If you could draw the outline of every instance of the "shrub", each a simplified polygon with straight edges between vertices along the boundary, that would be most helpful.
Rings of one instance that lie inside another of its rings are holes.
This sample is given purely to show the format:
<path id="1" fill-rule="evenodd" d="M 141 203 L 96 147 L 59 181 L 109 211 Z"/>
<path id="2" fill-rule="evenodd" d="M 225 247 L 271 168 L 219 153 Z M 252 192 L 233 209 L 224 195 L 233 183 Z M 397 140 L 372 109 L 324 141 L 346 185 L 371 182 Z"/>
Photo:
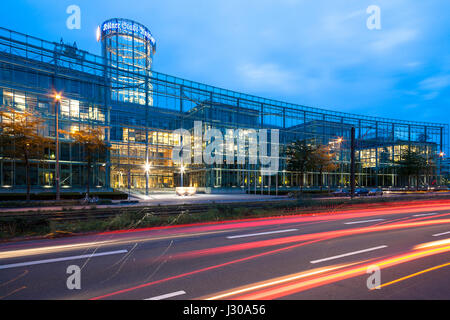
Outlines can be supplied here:
<path id="1" fill-rule="evenodd" d="M 17 216 L 15 217 L 8 217 L 0 218 L 0 231 L 5 234 L 9 235 L 11 238 L 17 235 L 21 235 L 40 234 L 50 232 L 50 223 L 48 219 L 44 217 L 32 217 L 34 218 Z"/>

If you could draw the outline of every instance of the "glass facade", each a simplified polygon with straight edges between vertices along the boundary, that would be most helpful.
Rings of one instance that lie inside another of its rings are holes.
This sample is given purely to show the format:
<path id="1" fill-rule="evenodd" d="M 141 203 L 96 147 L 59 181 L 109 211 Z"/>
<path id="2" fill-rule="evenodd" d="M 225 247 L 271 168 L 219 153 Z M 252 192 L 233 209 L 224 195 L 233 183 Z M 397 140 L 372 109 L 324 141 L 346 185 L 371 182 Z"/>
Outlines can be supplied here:
<path id="1" fill-rule="evenodd" d="M 242 129 L 241 134 L 252 130 L 279 129 L 280 158 L 278 171 L 272 176 L 261 175 L 261 164 L 226 162 L 219 164 L 197 164 L 187 165 L 183 176 L 184 186 L 193 186 L 206 191 L 223 190 L 243 192 L 256 192 L 297 188 L 303 178 L 305 187 L 328 186 L 336 187 L 349 185 L 350 159 L 350 134 L 352 126 L 356 128 L 357 183 L 361 186 L 395 186 L 412 185 L 415 181 L 405 181 L 398 176 L 395 163 L 404 149 L 409 147 L 422 151 L 431 162 L 439 163 L 437 157 L 440 151 L 448 152 L 449 132 L 448 124 L 396 120 L 336 112 L 278 101 L 236 92 L 178 78 L 151 70 L 155 42 L 146 28 L 129 20 L 113 19 L 103 23 L 101 36 L 103 56 L 97 56 L 65 44 L 52 42 L 0 28 L 0 100 L 2 107 L 12 107 L 19 111 L 36 110 L 46 122 L 42 135 L 55 139 L 55 106 L 53 91 L 62 92 L 59 118 L 60 130 L 73 131 L 86 127 L 101 127 L 106 142 L 112 147 L 107 153 L 98 157 L 89 184 L 97 188 L 132 189 L 138 191 L 169 190 L 181 184 L 180 165 L 172 162 L 172 150 L 179 144 L 179 137 L 173 130 L 183 128 L 194 134 L 194 121 L 201 121 L 203 130 L 216 127 L 225 136 L 228 130 Z M 320 176 L 319 172 L 308 172 L 304 178 L 298 173 L 287 171 L 283 147 L 298 139 L 329 146 L 336 154 L 338 169 Z M 78 146 L 66 135 L 60 134 L 60 158 L 61 184 L 63 189 L 83 188 L 86 182 L 85 165 Z M 51 150 L 46 158 L 32 160 L 31 181 L 34 188 L 55 188 L 55 156 Z M 9 159 L 0 154 L 0 187 L 5 189 L 24 188 L 25 182 L 23 164 L 16 159 Z M 422 184 L 429 184 L 440 179 L 440 165 L 420 178 Z M 119 21 L 125 21 L 124 30 L 119 29 Z"/>
<path id="2" fill-rule="evenodd" d="M 151 68 L 153 55 L 156 49 L 156 44 L 149 30 L 144 26 L 136 22 L 125 19 L 110 19 L 102 24 L 101 29 L 101 39 L 103 56 L 107 65 L 105 73 L 111 86 L 111 100 L 116 101 L 152 105 L 152 97 L 148 93 L 152 92 L 152 87 L 150 79 L 151 75 Z"/>

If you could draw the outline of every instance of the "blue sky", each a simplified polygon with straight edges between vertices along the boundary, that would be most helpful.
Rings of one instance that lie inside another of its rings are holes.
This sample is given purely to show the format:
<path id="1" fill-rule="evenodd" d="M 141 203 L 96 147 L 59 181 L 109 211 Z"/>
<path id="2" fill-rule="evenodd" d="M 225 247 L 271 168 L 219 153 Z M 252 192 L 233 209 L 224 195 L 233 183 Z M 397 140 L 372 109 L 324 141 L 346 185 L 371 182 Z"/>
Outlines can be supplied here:
<path id="1" fill-rule="evenodd" d="M 95 28 L 106 19 L 114 17 L 130 18 L 148 26 L 158 43 L 153 68 L 157 71 L 216 86 L 270 98 L 332 110 L 399 119 L 448 123 L 450 118 L 450 39 L 450 2 L 446 0 L 427 1 L 381 0 L 203 0 L 126 1 L 80 0 L 1 0 L 0 26 L 54 41 L 77 42 L 79 48 L 100 54 L 100 46 L 95 39 Z M 81 30 L 66 29 L 66 8 L 73 3 L 81 8 Z M 370 15 L 365 11 L 370 4 L 381 8 L 381 30 L 369 30 L 365 24 Z"/>

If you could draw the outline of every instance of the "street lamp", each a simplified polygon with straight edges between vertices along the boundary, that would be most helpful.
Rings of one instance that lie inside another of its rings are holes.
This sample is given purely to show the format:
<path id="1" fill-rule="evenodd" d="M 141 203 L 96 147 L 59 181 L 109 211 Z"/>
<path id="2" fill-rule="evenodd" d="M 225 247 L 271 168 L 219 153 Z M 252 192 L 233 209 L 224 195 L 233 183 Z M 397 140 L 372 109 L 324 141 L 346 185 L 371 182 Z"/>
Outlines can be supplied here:
<path id="1" fill-rule="evenodd" d="M 180 168 L 181 178 L 181 187 L 183 187 L 183 174 L 185 170 L 185 168 L 182 164 Z"/>
<path id="2" fill-rule="evenodd" d="M 55 150 L 56 156 L 56 178 L 55 176 L 56 184 L 56 201 L 60 201 L 60 180 L 59 159 L 59 105 L 61 101 L 61 96 L 58 92 L 54 95 L 55 103 L 55 112 L 56 142 L 56 152 Z"/>
<path id="3" fill-rule="evenodd" d="M 146 176 L 146 196 L 148 196 L 149 192 L 149 182 L 148 184 L 149 178 L 149 172 L 151 168 L 151 167 L 150 163 L 146 162 L 144 165 L 144 168 Z"/>
<path id="4" fill-rule="evenodd" d="M 338 138 L 332 140 L 328 142 L 329 147 L 334 148 L 336 148 L 336 144 L 338 148 L 339 147 L 340 147 L 343 142 L 344 141 L 342 137 L 338 137 Z"/>
<path id="5" fill-rule="evenodd" d="M 180 165 L 181 181 L 181 188 L 183 188 L 183 174 L 185 170 L 185 168 L 183 164 L 184 151 L 183 148 L 184 147 L 183 140 L 183 135 L 181 135 L 180 138 L 180 147 L 181 161 Z"/>

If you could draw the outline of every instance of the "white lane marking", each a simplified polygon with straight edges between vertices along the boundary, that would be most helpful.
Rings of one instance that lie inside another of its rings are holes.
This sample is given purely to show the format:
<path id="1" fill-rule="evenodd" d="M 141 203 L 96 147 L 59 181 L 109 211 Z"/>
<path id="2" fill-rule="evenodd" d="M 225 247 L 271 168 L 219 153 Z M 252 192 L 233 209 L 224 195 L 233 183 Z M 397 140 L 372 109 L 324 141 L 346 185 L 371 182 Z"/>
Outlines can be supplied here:
<path id="1" fill-rule="evenodd" d="M 182 295 L 186 294 L 186 292 L 181 290 L 179 291 L 178 291 L 162 295 L 146 299 L 143 300 L 160 300 L 173 297 L 176 296 Z"/>
<path id="2" fill-rule="evenodd" d="M 381 221 L 386 220 L 384 219 L 373 219 L 372 220 L 368 220 L 356 221 L 343 223 L 347 225 L 353 224 L 364 223 L 372 222 Z"/>
<path id="3" fill-rule="evenodd" d="M 450 234 L 450 231 L 446 232 L 445 232 L 432 235 L 433 236 L 435 237 L 443 235 Z"/>
<path id="4" fill-rule="evenodd" d="M 65 261 L 81 259 L 88 258 L 103 256 L 109 255 L 120 254 L 128 252 L 127 250 L 115 250 L 117 251 L 113 251 L 98 253 L 81 255 L 50 259 L 32 261 L 12 264 L 0 265 L 0 270 L 3 269 L 13 268 L 18 267 L 49 263 Z"/>
<path id="5" fill-rule="evenodd" d="M 309 262 L 313 264 L 326 261 L 340 258 L 358 254 L 372 251 L 388 247 L 386 245 L 382 245 L 382 246 L 375 247 L 361 250 L 343 254 L 321 259 L 311 261 Z"/>
<path id="6" fill-rule="evenodd" d="M 281 230 L 265 232 L 249 234 L 239 235 L 231 236 L 227 236 L 228 239 L 240 238 L 244 237 L 248 237 L 255 236 L 272 234 L 289 232 L 298 231 L 298 229 L 284 229 L 286 230 Z"/>
<path id="7" fill-rule="evenodd" d="M 412 216 L 415 217 L 428 216 L 438 214 L 436 213 L 428 213 L 424 214 L 418 214 Z"/>

